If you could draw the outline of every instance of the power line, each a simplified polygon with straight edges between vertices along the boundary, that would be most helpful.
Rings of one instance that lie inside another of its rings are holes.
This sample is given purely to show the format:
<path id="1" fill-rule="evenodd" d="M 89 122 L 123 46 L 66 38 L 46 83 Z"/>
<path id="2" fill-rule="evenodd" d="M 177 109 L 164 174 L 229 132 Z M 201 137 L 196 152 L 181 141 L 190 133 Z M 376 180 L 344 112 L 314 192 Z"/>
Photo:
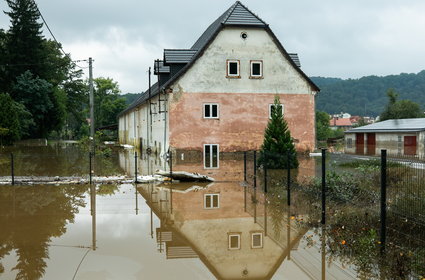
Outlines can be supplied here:
<path id="1" fill-rule="evenodd" d="M 32 63 L 13 64 L 0 64 L 0 66 L 31 66 L 40 65 L 53 64 L 52 62 L 48 61 L 49 62 Z M 79 62 L 85 62 L 89 60 L 71 60 L 72 63 L 76 65 L 76 63 Z M 87 68 L 89 67 L 82 67 L 77 65 L 79 67 L 83 69 Z M 61 64 L 60 66 L 62 66 Z"/>
<path id="2" fill-rule="evenodd" d="M 62 46 L 57 40 L 50 28 L 43 16 L 41 12 L 38 7 L 37 2 L 36 4 L 35 0 L 32 0 L 43 22 L 47 28 L 50 34 L 53 38 L 56 43 L 63 54 L 71 60 L 71 62 L 73 62 L 69 54 L 68 54 L 63 50 Z M 80 66 L 75 63 L 72 63 L 76 66 L 82 69 L 86 69 Z M 82 61 L 88 61 L 86 60 L 79 60 Z"/>

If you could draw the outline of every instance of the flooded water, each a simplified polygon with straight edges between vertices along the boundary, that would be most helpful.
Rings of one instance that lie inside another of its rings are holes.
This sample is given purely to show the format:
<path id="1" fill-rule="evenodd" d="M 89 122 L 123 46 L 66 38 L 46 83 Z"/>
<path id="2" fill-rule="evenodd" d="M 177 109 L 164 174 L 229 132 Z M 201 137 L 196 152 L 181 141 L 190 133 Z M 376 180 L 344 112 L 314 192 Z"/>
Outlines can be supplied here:
<path id="1" fill-rule="evenodd" d="M 286 227 L 289 220 L 284 215 L 279 242 L 272 239 L 245 209 L 246 205 L 244 189 L 237 183 L 214 183 L 195 186 L 189 184 L 165 185 L 143 185 L 136 187 L 132 185 L 113 185 L 97 186 L 94 204 L 90 201 L 90 186 L 27 186 L 4 187 L 0 188 L 1 206 L 1 259 L 2 273 L 0 279 L 217 279 L 294 279 L 310 279 L 309 273 L 320 275 L 321 257 L 318 248 L 307 246 L 303 236 L 312 234 L 309 230 L 292 226 L 288 232 Z M 219 195 L 216 207 L 209 208 L 205 203 L 207 195 Z M 331 273 L 352 273 L 341 268 Z M 308 274 L 304 272 L 306 261 L 310 262 Z M 236 241 L 229 241 L 232 233 Z M 291 250 L 292 254 L 291 261 L 287 260 Z M 329 276 L 329 279 L 342 279 Z"/>
<path id="2" fill-rule="evenodd" d="M 15 176 L 81 176 L 89 174 L 89 149 L 81 147 L 76 143 L 53 142 L 45 145 L 26 145 L 0 148 L 0 176 L 10 176 L 11 172 L 11 154 L 13 154 Z M 113 150 L 109 153 L 98 152 L 94 158 L 93 163 L 97 175 L 102 176 L 124 174 L 123 169 L 119 166 L 118 152 Z"/>
<path id="3" fill-rule="evenodd" d="M 220 170 L 204 170 L 195 162 L 175 162 L 175 170 L 202 171 L 218 180 L 212 183 L 175 183 L 104 185 L 68 185 L 0 186 L 0 279 L 301 279 L 422 279 L 419 273 L 423 262 L 412 261 L 413 254 L 389 247 L 383 259 L 380 253 L 374 213 L 366 209 L 338 207 L 330 209 L 326 226 L 320 224 L 320 203 L 299 190 L 293 190 L 291 207 L 287 205 L 286 190 L 269 182 L 269 193 L 263 193 L 264 183 L 260 179 L 257 188 L 241 183 L 244 178 L 243 159 L 238 157 L 222 161 Z M 72 145 L 65 148 L 50 147 L 15 149 L 15 153 L 28 160 L 25 166 L 33 166 L 30 173 L 44 175 L 46 169 L 51 176 L 83 174 L 88 160 L 84 158 L 85 152 Z M 136 163 L 140 174 L 150 174 L 157 169 L 170 168 L 159 158 L 143 156 L 135 160 L 134 151 L 117 150 L 98 164 L 97 172 L 107 175 L 110 171 L 133 176 Z M 299 181 L 316 174 L 316 161 L 304 159 L 301 163 L 303 167 L 294 175 Z M 43 158 L 63 159 L 63 163 L 51 164 L 52 169 L 45 167 Z M 27 169 L 22 168 L 23 175 L 27 175 Z M 65 163 L 68 155 L 71 162 Z"/>

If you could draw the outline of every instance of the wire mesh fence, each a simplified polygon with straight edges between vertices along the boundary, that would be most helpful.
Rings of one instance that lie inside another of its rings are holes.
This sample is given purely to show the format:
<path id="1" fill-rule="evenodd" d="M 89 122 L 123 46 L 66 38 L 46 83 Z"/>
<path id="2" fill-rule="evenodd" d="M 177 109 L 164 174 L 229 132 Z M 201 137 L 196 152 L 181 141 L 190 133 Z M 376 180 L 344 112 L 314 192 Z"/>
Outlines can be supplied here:
<path id="1" fill-rule="evenodd" d="M 256 217 L 257 223 L 266 228 L 268 219 L 263 217 L 272 212 L 261 204 L 269 205 L 278 198 L 281 207 L 291 204 L 286 213 L 293 217 L 302 217 L 303 224 L 317 227 L 323 221 L 322 214 L 324 210 L 329 235 L 344 245 L 338 252 L 346 254 L 354 254 L 358 248 L 347 246 L 348 241 L 358 245 L 368 239 L 374 244 L 384 249 L 392 258 L 375 265 L 380 267 L 382 275 L 393 269 L 396 261 L 403 265 L 405 270 L 391 273 L 407 273 L 407 275 L 425 275 L 425 162 L 416 158 L 389 154 L 385 160 L 379 157 L 353 156 L 341 154 L 327 154 L 324 166 L 321 158 L 313 158 L 297 157 L 300 164 L 297 169 L 291 169 L 288 177 L 288 168 L 267 169 L 267 165 L 258 161 L 258 153 L 251 152 L 246 155 L 247 185 L 251 187 L 250 194 L 256 204 L 247 206 L 249 212 Z M 322 178 L 321 171 L 325 166 L 325 207 L 322 206 Z M 288 155 L 275 155 L 269 159 L 286 158 Z M 260 198 L 259 192 L 265 193 L 264 203 Z M 383 187 L 386 191 L 383 197 Z"/>

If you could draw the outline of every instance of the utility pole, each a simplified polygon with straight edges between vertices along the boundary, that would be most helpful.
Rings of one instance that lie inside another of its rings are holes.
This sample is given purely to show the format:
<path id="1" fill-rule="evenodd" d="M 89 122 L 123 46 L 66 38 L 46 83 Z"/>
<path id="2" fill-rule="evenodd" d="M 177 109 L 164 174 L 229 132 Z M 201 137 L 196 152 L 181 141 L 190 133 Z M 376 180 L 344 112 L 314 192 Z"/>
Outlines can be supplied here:
<path id="1" fill-rule="evenodd" d="M 94 116 L 94 105 L 93 86 L 93 82 L 92 63 L 92 59 L 93 58 L 89 57 L 89 88 L 90 108 L 90 135 L 92 142 L 92 152 L 96 151 L 95 150 L 95 142 L 94 137 L 95 131 L 94 127 L 95 123 Z"/>
<path id="2" fill-rule="evenodd" d="M 152 136 L 152 114 L 151 105 L 152 107 L 151 100 L 151 67 L 149 67 L 148 74 L 149 79 L 148 82 L 149 90 L 148 88 L 149 100 L 149 126 L 148 131 L 150 132 L 148 135 L 148 149 L 150 146 L 150 144 Z"/>

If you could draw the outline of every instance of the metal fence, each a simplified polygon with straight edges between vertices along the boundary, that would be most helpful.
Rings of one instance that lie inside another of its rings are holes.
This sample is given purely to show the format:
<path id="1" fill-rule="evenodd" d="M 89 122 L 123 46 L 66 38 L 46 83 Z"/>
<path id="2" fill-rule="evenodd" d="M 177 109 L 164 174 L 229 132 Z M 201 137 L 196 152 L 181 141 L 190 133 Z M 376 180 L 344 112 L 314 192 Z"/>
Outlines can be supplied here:
<path id="1" fill-rule="evenodd" d="M 383 150 L 381 157 L 355 156 L 325 153 L 317 158 L 298 157 L 299 167 L 295 169 L 279 168 L 268 169 L 267 165 L 258 160 L 260 152 L 246 152 L 244 166 L 249 195 L 254 203 L 247 205 L 247 212 L 254 216 L 257 222 L 267 230 L 266 208 L 262 205 L 269 205 L 278 196 L 281 207 L 286 207 L 286 214 L 305 216 L 303 226 L 318 227 L 321 223 L 326 225 L 330 239 L 337 243 L 342 241 L 344 246 L 333 252 L 351 255 L 358 253 L 357 247 L 345 245 L 351 242 L 357 246 L 367 246 L 361 243 L 367 240 L 378 247 L 381 261 L 372 260 L 379 269 L 381 276 L 400 274 L 414 276 L 425 275 L 425 162 L 413 157 L 388 154 Z M 288 158 L 286 154 L 270 156 L 271 160 Z M 369 256 L 376 256 L 370 251 Z M 369 250 L 363 248 L 364 253 Z"/>

